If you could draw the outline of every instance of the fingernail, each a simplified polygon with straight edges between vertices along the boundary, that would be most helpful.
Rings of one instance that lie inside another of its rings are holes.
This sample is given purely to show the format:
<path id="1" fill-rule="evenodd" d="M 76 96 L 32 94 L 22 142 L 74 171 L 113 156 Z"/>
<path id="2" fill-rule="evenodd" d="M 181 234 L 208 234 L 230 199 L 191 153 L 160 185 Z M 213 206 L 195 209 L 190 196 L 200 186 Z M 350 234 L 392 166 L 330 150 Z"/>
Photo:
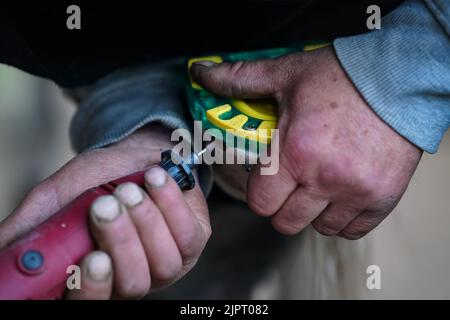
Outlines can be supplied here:
<path id="1" fill-rule="evenodd" d="M 142 192 L 139 187 L 135 184 L 130 182 L 119 185 L 118 187 L 117 187 L 114 193 L 119 199 L 120 201 L 128 207 L 132 207 L 136 206 L 143 201 L 144 198 Z"/>
<path id="2" fill-rule="evenodd" d="M 158 188 L 163 186 L 166 182 L 166 174 L 164 170 L 158 167 L 154 167 L 147 171 L 145 175 L 145 180 L 147 185 L 152 188 Z"/>
<path id="3" fill-rule="evenodd" d="M 91 211 L 96 220 L 100 222 L 110 222 L 117 218 L 121 212 L 120 204 L 119 203 L 114 196 L 110 195 L 102 196 L 97 199 L 92 206 Z"/>
<path id="4" fill-rule="evenodd" d="M 193 65 L 197 65 L 205 67 L 213 67 L 218 65 L 218 64 L 212 61 L 206 60 L 200 60 L 202 61 L 197 61 L 193 63 Z"/>
<path id="5" fill-rule="evenodd" d="M 92 252 L 91 255 L 88 259 L 87 271 L 88 275 L 92 280 L 97 281 L 104 281 L 108 279 L 111 273 L 111 265 L 112 265 L 110 257 L 104 252 L 100 251 Z"/>

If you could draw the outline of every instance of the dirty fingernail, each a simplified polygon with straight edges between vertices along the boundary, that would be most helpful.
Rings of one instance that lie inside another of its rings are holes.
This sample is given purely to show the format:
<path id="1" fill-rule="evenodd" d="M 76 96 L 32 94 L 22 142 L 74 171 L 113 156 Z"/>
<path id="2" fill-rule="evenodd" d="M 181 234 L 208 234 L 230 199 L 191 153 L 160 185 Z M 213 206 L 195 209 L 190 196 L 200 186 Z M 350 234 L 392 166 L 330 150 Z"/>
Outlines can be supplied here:
<path id="1" fill-rule="evenodd" d="M 123 184 L 122 184 L 117 187 L 114 193 L 120 201 L 124 204 L 129 207 L 133 207 L 138 205 L 144 199 L 142 191 L 140 189 L 135 183 L 128 182 Z"/>
<path id="2" fill-rule="evenodd" d="M 200 60 L 202 61 L 197 61 L 193 63 L 193 65 L 197 65 L 205 67 L 213 67 L 218 65 L 218 64 L 212 61 L 204 60 Z"/>
<path id="3" fill-rule="evenodd" d="M 158 167 L 153 167 L 155 168 L 152 168 L 146 172 L 145 177 L 146 184 L 152 188 L 158 188 L 163 186 L 166 182 L 166 174 L 164 170 Z"/>
<path id="4" fill-rule="evenodd" d="M 111 273 L 112 267 L 112 263 L 109 255 L 102 251 L 96 251 L 92 253 L 88 259 L 87 271 L 88 275 L 92 280 L 97 281 L 104 281 L 108 279 Z"/>
<path id="5" fill-rule="evenodd" d="M 91 212 L 96 220 L 100 222 L 110 222 L 117 218 L 121 212 L 120 205 L 118 201 L 115 197 L 111 195 L 102 196 L 97 199 L 92 206 Z"/>

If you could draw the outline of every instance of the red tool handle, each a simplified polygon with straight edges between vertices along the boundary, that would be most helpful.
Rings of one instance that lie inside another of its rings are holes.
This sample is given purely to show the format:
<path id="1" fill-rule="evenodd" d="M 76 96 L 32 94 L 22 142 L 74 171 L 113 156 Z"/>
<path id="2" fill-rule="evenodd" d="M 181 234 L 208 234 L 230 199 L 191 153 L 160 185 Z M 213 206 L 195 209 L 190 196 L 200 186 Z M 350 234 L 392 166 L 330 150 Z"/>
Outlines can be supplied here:
<path id="1" fill-rule="evenodd" d="M 144 170 L 86 191 L 56 214 L 36 228 L 16 241 L 0 252 L 0 299 L 50 299 L 61 298 L 66 288 L 66 280 L 69 275 L 66 271 L 68 266 L 79 264 L 82 258 L 93 250 L 95 246 L 88 227 L 88 215 L 90 207 L 96 198 L 103 195 L 112 194 L 117 185 L 126 182 L 133 182 L 144 187 Z"/>

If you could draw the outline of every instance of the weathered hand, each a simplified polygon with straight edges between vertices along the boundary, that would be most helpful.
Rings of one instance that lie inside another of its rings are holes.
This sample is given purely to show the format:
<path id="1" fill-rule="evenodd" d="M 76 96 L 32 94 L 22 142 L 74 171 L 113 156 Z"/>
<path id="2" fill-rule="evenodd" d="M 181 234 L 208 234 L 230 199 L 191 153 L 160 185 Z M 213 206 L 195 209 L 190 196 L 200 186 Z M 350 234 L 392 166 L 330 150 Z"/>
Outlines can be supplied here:
<path id="1" fill-rule="evenodd" d="M 146 191 L 142 190 L 136 184 L 128 183 L 120 185 L 113 196 L 103 196 L 96 200 L 92 206 L 90 218 L 91 230 L 100 251 L 91 252 L 81 263 L 81 290 L 70 290 L 67 294 L 68 299 L 106 299 L 111 297 L 126 298 L 137 298 L 147 293 L 151 289 L 164 287 L 180 278 L 194 266 L 210 235 L 210 229 L 207 205 L 200 189 L 196 187 L 192 190 L 182 193 L 173 179 L 160 168 L 155 166 L 146 171 Z M 168 131 L 161 127 L 154 125 L 132 135 L 118 144 L 102 149 L 86 152 L 76 157 L 58 171 L 32 190 L 20 205 L 0 226 L 0 247 L 39 224 L 87 189 L 143 169 L 154 163 L 159 162 L 161 151 L 172 147 Z"/>
<path id="2" fill-rule="evenodd" d="M 274 227 L 284 234 L 295 234 L 311 223 L 323 235 L 338 235 L 350 239 L 358 239 L 378 225 L 393 209 L 400 200 L 421 157 L 421 151 L 398 134 L 375 114 L 359 94 L 341 67 L 331 46 L 310 52 L 292 54 L 278 58 L 249 62 L 225 63 L 218 65 L 202 62 L 193 65 L 191 72 L 196 81 L 205 88 L 222 96 L 238 98 L 253 98 L 270 97 L 275 98 L 279 106 L 280 162 L 278 174 L 270 176 L 260 175 L 259 169 L 251 172 L 247 187 L 247 201 L 252 210 L 261 215 L 271 216 Z"/>

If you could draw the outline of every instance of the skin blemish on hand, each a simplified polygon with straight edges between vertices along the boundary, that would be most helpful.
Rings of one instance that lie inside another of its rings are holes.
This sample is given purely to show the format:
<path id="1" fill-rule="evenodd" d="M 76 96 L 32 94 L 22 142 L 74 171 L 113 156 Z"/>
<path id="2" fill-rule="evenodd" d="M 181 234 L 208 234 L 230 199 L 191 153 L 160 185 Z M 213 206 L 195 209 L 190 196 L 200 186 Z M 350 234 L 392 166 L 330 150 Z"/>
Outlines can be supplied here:
<path id="1" fill-rule="evenodd" d="M 331 102 L 330 104 L 330 108 L 335 109 L 336 109 L 340 106 L 335 102 Z"/>
<path id="2" fill-rule="evenodd" d="M 336 134 L 335 134 L 332 139 L 333 143 L 337 142 L 339 138 L 340 137 Z"/>
<path id="3" fill-rule="evenodd" d="M 334 73 L 333 72 L 330 78 L 332 82 L 337 82 L 338 78 L 336 74 Z"/>

